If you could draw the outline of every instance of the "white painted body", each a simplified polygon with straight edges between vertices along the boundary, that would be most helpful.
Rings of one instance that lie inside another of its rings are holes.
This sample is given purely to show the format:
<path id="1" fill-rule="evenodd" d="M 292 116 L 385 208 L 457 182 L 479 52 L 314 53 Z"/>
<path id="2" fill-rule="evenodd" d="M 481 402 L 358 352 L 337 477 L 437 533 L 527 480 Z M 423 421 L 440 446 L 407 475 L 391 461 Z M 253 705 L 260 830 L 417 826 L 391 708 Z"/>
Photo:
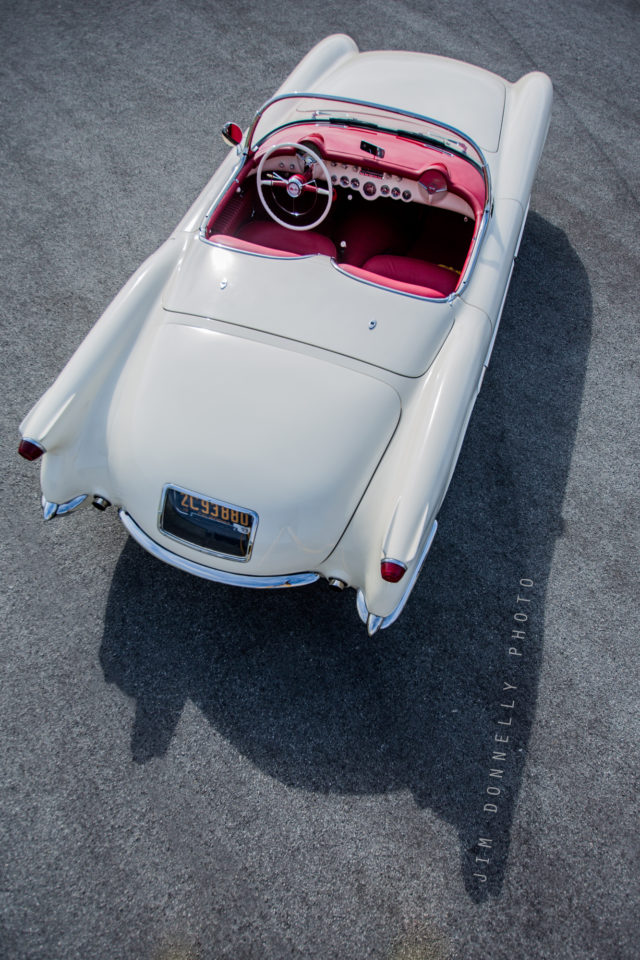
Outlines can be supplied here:
<path id="1" fill-rule="evenodd" d="M 329 255 L 290 257 L 261 255 L 204 239 L 201 227 L 244 159 L 233 149 L 168 241 L 138 270 L 88 335 L 61 374 L 21 424 L 21 433 L 44 447 L 41 478 L 43 498 L 51 504 L 66 504 L 82 494 L 97 495 L 121 508 L 123 518 L 147 548 L 191 572 L 263 586 L 262 577 L 286 586 L 290 574 L 311 573 L 343 582 L 359 591 L 359 609 L 371 632 L 395 619 L 406 599 L 452 475 L 497 329 L 550 117 L 551 84 L 544 74 L 529 74 L 514 85 L 480 69 L 438 57 L 405 53 L 359 53 L 352 40 L 340 35 L 321 42 L 303 60 L 277 93 L 306 92 L 374 101 L 441 121 L 471 136 L 484 154 L 491 184 L 484 235 L 460 291 L 442 300 L 415 296 L 348 275 Z M 158 522 L 161 495 L 167 483 L 252 510 L 260 517 L 251 555 L 247 560 L 212 555 L 163 533 Z M 405 563 L 408 572 L 399 583 L 386 583 L 379 574 L 382 557 Z M 273 107 L 286 120 L 290 99 Z"/>

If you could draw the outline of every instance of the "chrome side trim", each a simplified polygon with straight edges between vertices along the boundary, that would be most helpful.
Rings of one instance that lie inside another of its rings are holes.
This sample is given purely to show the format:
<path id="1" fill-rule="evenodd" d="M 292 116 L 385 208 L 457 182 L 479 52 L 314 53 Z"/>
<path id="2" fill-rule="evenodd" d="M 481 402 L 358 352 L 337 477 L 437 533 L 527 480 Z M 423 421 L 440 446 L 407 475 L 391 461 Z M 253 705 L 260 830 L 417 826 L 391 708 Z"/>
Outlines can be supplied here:
<path id="1" fill-rule="evenodd" d="M 228 572 L 211 568 L 175 554 L 169 551 L 154 541 L 141 529 L 124 509 L 119 509 L 119 516 L 126 529 L 136 542 L 156 558 L 178 569 L 204 579 L 229 585 L 258 589 L 282 588 L 300 586 L 312 583 L 320 577 L 318 573 L 310 572 L 276 576 L 253 576 Z"/>
<path id="2" fill-rule="evenodd" d="M 468 263 L 455 292 L 457 295 L 461 295 L 467 285 L 479 255 L 481 247 L 491 214 L 491 211 L 487 203 L 484 209 L 479 229 L 473 242 L 473 249 Z"/>
<path id="3" fill-rule="evenodd" d="M 523 234 L 526 224 L 530 203 L 529 202 L 524 213 L 523 220 L 520 230 L 516 247 L 504 293 L 498 313 L 490 344 L 486 354 L 483 366 L 483 371 L 478 389 L 479 390 L 484 376 L 484 372 L 487 368 L 491 357 L 500 324 L 503 311 L 509 290 L 516 259 L 517 259 Z"/>
<path id="4" fill-rule="evenodd" d="M 433 541 L 437 530 L 437 522 L 435 519 L 428 537 L 413 573 L 398 604 L 391 614 L 383 618 L 369 612 L 362 589 L 358 590 L 356 603 L 359 616 L 363 623 L 367 625 L 368 632 L 371 637 L 380 629 L 385 629 L 394 623 L 402 612 L 414 586 Z"/>
<path id="5" fill-rule="evenodd" d="M 199 227 L 198 233 L 200 240 L 207 240 L 206 233 L 206 229 L 216 207 L 226 195 L 234 182 L 240 187 L 239 175 L 244 165 L 246 157 L 246 150 L 238 155 L 238 161 L 233 170 L 221 189 L 215 196 L 206 213 L 204 218 Z"/>
<path id="6" fill-rule="evenodd" d="M 530 207 L 530 198 L 524 212 L 522 224 L 519 235 L 514 256 L 515 260 L 518 256 L 522 238 L 526 224 L 529 211 Z"/>

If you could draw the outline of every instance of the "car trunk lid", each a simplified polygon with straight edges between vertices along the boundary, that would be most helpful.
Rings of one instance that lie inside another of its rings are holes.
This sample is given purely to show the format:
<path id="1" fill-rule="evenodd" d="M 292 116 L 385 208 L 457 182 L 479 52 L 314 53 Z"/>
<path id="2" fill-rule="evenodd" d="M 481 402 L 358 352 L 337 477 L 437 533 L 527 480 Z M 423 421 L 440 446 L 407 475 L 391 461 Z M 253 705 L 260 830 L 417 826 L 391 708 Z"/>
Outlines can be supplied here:
<path id="1" fill-rule="evenodd" d="M 261 575 L 311 570 L 333 550 L 356 507 L 397 425 L 401 407 L 398 393 L 385 381 L 293 349 L 221 333 L 184 318 L 163 325 L 141 338 L 116 390 L 108 426 L 110 466 L 125 508 L 148 535 L 198 562 L 209 562 L 205 551 L 168 539 L 158 526 L 164 487 L 167 483 L 258 516 L 250 558 L 244 561 L 211 557 L 211 565 Z"/>

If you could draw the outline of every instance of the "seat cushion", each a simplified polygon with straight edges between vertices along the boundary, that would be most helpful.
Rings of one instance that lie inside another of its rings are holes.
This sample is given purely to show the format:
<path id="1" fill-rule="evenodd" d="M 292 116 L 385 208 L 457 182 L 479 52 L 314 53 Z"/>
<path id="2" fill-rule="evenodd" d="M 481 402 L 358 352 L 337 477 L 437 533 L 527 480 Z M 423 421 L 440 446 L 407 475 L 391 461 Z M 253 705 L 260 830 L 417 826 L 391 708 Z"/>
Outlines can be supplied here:
<path id="1" fill-rule="evenodd" d="M 312 231 L 300 231 L 288 229 L 272 221 L 254 221 L 244 225 L 237 232 L 237 238 L 260 246 L 291 253 L 298 255 L 322 254 L 335 258 L 337 254 L 335 244 L 325 235 Z"/>
<path id="2" fill-rule="evenodd" d="M 459 281 L 459 275 L 454 271 L 444 267 L 415 258 L 390 255 L 377 255 L 364 262 L 363 269 L 370 272 L 386 278 L 419 287 L 429 288 L 445 297 L 454 291 Z"/>

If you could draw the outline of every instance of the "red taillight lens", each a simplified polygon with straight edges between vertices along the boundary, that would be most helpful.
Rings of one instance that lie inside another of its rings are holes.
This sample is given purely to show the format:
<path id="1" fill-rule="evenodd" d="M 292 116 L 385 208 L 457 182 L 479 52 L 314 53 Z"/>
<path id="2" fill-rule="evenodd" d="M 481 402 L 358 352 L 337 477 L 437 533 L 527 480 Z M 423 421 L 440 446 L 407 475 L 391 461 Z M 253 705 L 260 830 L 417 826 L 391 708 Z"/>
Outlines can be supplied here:
<path id="1" fill-rule="evenodd" d="M 18 449 L 19 454 L 28 461 L 33 461 L 37 459 L 45 452 L 43 447 L 31 440 L 25 439 L 21 439 Z"/>
<path id="2" fill-rule="evenodd" d="M 406 571 L 406 566 L 399 561 L 391 560 L 383 560 L 381 563 L 381 576 L 383 580 L 391 583 L 395 583 L 402 579 Z"/>

